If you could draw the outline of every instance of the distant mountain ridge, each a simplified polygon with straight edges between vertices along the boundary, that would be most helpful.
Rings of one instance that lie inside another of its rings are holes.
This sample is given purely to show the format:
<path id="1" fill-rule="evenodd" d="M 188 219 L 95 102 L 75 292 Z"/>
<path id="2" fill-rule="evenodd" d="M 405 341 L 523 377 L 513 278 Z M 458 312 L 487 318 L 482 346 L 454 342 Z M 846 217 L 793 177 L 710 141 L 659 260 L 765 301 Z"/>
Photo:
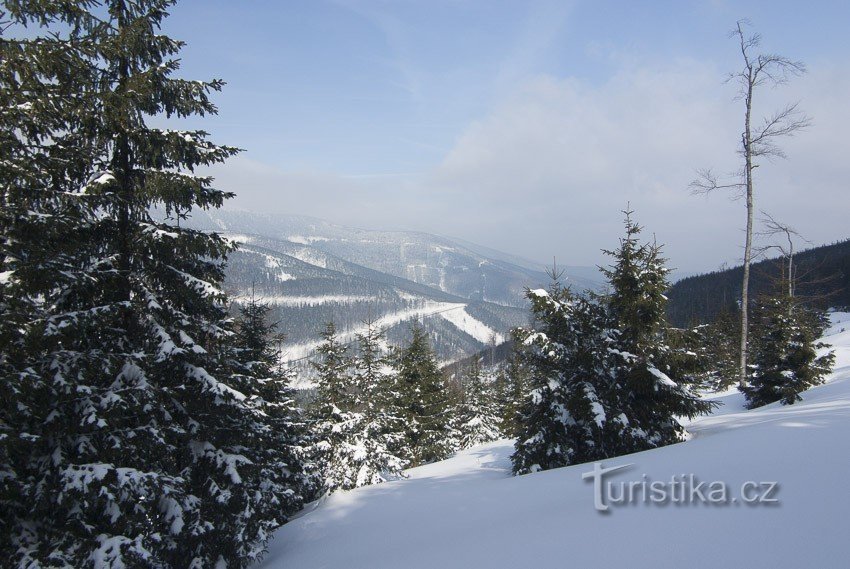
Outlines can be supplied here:
<path id="1" fill-rule="evenodd" d="M 417 232 L 366 230 L 336 225 L 323 220 L 303 216 L 263 214 L 231 210 L 220 210 L 212 212 L 203 212 L 192 219 L 196 226 L 231 234 L 257 235 L 307 246 L 359 265 L 409 280 L 468 299 L 524 307 L 523 290 L 529 283 L 548 284 L 545 267 L 534 262 L 461 240 Z M 564 279 L 577 290 L 598 287 L 598 282 L 584 275 L 574 275 L 567 266 Z M 574 271 L 593 275 L 595 268 L 579 267 Z"/>
<path id="2" fill-rule="evenodd" d="M 309 363 L 319 342 L 318 333 L 331 319 L 336 324 L 343 341 L 352 342 L 369 319 L 386 332 L 388 345 L 404 344 L 413 320 L 425 327 L 443 364 L 457 361 L 508 339 L 511 328 L 526 324 L 529 317 L 523 294 L 526 287 L 546 287 L 550 278 L 532 263 L 517 259 L 522 265 L 512 262 L 509 255 L 425 233 L 373 231 L 343 227 L 312 218 L 224 211 L 196 214 L 189 221 L 194 228 L 219 232 L 240 245 L 229 257 L 225 285 L 230 297 L 240 303 L 252 295 L 273 305 L 273 315 L 288 338 L 283 347 L 285 358 L 296 366 L 302 378 L 311 376 Z M 575 279 L 574 286 L 582 289 L 596 284 L 586 279 Z"/>

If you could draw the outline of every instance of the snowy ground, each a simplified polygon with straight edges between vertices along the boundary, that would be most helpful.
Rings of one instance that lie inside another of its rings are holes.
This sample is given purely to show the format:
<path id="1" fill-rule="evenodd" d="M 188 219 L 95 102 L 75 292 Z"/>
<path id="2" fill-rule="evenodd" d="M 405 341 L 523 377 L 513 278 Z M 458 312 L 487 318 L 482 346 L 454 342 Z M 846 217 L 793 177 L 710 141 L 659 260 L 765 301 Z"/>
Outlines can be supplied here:
<path id="1" fill-rule="evenodd" d="M 426 569 L 555 567 L 699 568 L 736 567 L 759 568 L 849 568 L 848 518 L 850 509 L 850 314 L 835 314 L 826 340 L 833 344 L 838 359 L 829 383 L 806 392 L 803 401 L 792 406 L 773 405 L 747 412 L 739 393 L 728 393 L 719 398 L 725 404 L 716 413 L 688 425 L 694 439 L 682 444 L 605 461 L 606 467 L 632 463 L 633 467 L 611 475 L 611 481 L 665 481 L 691 473 L 701 481 L 723 481 L 735 497 L 744 482 L 778 482 L 777 504 L 746 505 L 740 500 L 720 505 L 651 504 L 613 505 L 606 514 L 594 510 L 593 485 L 581 477 L 592 465 L 581 465 L 518 477 L 509 476 L 512 441 L 500 441 L 465 451 L 446 461 L 411 470 L 409 479 L 336 494 L 278 531 L 260 568 Z"/>

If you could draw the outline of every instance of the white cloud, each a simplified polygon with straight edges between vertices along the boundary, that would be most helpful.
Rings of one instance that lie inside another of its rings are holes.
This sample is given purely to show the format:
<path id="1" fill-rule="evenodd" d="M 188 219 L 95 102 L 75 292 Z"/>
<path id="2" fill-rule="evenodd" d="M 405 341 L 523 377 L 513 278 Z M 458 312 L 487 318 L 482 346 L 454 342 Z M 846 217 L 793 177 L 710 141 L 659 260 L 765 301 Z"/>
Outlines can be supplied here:
<path id="1" fill-rule="evenodd" d="M 672 265 L 686 271 L 708 270 L 740 258 L 744 205 L 721 195 L 706 198 L 689 195 L 688 186 L 698 168 L 712 167 L 719 172 L 735 170 L 743 109 L 734 98 L 734 86 L 722 84 L 723 70 L 695 61 L 679 60 L 657 65 L 625 63 L 620 71 L 602 84 L 542 75 L 528 80 L 483 119 L 468 126 L 442 161 L 426 174 L 353 178 L 330 173 L 286 172 L 240 156 L 214 171 L 222 187 L 238 192 L 237 208 L 315 215 L 339 223 L 378 228 L 402 228 L 445 233 L 536 259 L 558 258 L 562 264 L 594 264 L 602 261 L 599 249 L 615 247 L 621 230 L 621 211 L 629 201 L 640 222 L 664 244 Z M 787 87 L 760 93 L 758 112 L 763 115 L 786 102 L 800 99 L 802 108 L 814 118 L 814 127 L 783 144 L 790 159 L 763 165 L 757 172 L 757 206 L 796 228 L 806 237 L 817 244 L 847 237 L 846 219 L 850 203 L 846 189 L 850 174 L 843 136 L 850 131 L 850 109 L 844 99 L 850 88 L 850 74 L 846 67 L 819 65 Z"/>
<path id="2" fill-rule="evenodd" d="M 556 255 L 569 265 L 599 262 L 598 248 L 613 247 L 620 232 L 620 212 L 629 201 L 639 220 L 665 244 L 673 265 L 689 271 L 710 269 L 738 258 L 744 214 L 743 204 L 721 195 L 704 198 L 689 195 L 688 186 L 697 168 L 711 166 L 721 172 L 737 169 L 736 149 L 743 111 L 740 102 L 733 101 L 734 87 L 720 83 L 721 71 L 693 61 L 678 61 L 664 66 L 626 67 L 603 85 L 595 86 L 571 79 L 537 78 L 500 106 L 487 118 L 469 127 L 432 178 L 441 202 L 466 204 L 453 219 L 458 226 L 476 203 L 479 214 L 471 224 L 486 236 L 487 219 L 500 220 L 495 233 L 491 231 L 488 244 L 543 259 Z M 789 160 L 764 165 L 758 172 L 758 205 L 795 226 L 815 243 L 847 237 L 842 212 L 850 202 L 844 189 L 850 168 L 841 156 L 841 137 L 850 125 L 850 114 L 840 98 L 847 92 L 848 75 L 843 68 L 816 69 L 789 88 L 763 92 L 765 114 L 784 101 L 802 98 L 802 107 L 815 117 L 815 127 L 786 142 Z"/>

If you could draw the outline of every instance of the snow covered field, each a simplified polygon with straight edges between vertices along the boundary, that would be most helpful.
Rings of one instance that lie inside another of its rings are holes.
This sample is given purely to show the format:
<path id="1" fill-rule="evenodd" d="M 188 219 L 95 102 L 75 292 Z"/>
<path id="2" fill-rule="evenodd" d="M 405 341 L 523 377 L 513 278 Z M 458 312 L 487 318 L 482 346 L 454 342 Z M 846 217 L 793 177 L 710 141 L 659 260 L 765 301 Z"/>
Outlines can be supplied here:
<path id="1" fill-rule="evenodd" d="M 593 465 L 580 465 L 518 477 L 510 476 L 511 441 L 500 441 L 467 450 L 448 460 L 409 471 L 410 479 L 335 494 L 278 531 L 260 568 L 429 569 L 475 568 L 500 569 L 533 567 L 720 568 L 850 568 L 850 542 L 847 538 L 850 508 L 850 314 L 836 313 L 826 338 L 836 352 L 835 371 L 827 384 L 803 393 L 803 401 L 792 406 L 770 405 L 750 412 L 743 409 L 741 395 L 732 392 L 719 398 L 725 404 L 713 415 L 696 420 L 687 427 L 694 437 L 689 442 L 605 461 L 604 466 L 633 465 L 609 477 L 611 482 L 664 481 L 692 474 L 700 481 L 725 482 L 731 497 L 737 497 L 744 482 L 778 482 L 777 503 L 749 505 L 739 499 L 723 504 L 614 504 L 606 514 L 595 510 L 593 484 L 581 478 Z"/>

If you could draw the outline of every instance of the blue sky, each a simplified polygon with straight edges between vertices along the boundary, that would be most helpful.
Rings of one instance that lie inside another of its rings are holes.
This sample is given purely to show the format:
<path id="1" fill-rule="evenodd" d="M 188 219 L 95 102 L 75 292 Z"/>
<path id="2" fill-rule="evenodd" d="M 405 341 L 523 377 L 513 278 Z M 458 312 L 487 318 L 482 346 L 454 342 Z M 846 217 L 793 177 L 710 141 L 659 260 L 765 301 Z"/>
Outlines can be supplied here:
<path id="1" fill-rule="evenodd" d="M 556 256 L 566 264 L 600 263 L 599 248 L 616 245 L 622 210 L 629 201 L 640 219 L 665 244 L 673 265 L 685 271 L 707 270 L 738 259 L 744 205 L 719 195 L 707 199 L 690 196 L 687 187 L 698 167 L 734 170 L 742 110 L 724 76 L 740 66 L 739 55 L 727 32 L 739 18 L 749 18 L 764 37 L 763 49 L 805 61 L 811 72 L 782 89 L 766 91 L 756 111 L 765 114 L 794 99 L 815 119 L 813 127 L 787 143 L 789 160 L 765 165 L 757 191 L 758 205 L 817 243 L 848 237 L 846 226 L 848 170 L 841 149 L 850 121 L 846 105 L 850 76 L 845 38 L 850 20 L 850 2 L 599 2 L 422 0 L 254 1 L 184 0 L 174 7 L 163 31 L 187 42 L 181 75 L 193 78 L 222 77 L 229 85 L 216 98 L 221 114 L 200 123 L 218 141 L 246 148 L 245 153 L 214 172 L 221 186 L 240 194 L 230 207 L 316 216 L 360 227 L 421 230 L 456 236 L 538 260 Z"/>

